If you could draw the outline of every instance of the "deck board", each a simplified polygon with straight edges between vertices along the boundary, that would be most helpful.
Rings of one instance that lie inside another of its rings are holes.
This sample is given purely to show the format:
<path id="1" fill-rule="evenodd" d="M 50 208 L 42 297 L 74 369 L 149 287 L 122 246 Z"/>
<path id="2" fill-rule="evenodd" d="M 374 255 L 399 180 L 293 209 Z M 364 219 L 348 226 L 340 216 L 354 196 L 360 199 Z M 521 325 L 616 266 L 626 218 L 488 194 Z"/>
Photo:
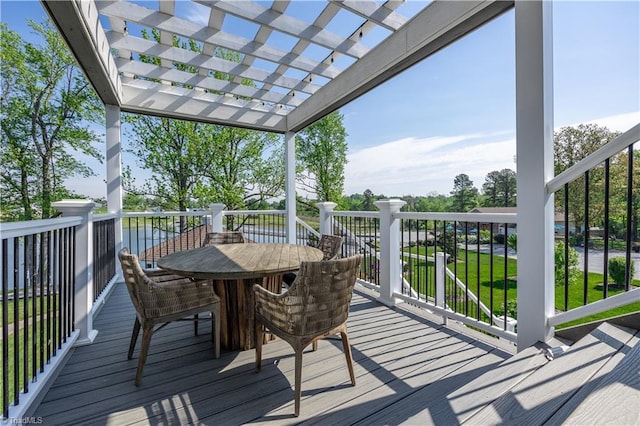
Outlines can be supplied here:
<path id="1" fill-rule="evenodd" d="M 154 334 L 141 386 L 134 385 L 139 346 L 131 361 L 126 358 L 134 315 L 124 284 L 118 284 L 94 323 L 99 332 L 94 344 L 76 348 L 38 407 L 31 414 L 52 425 L 228 425 L 251 424 L 289 425 L 296 424 L 316 425 L 459 424 L 517 423 L 536 424 L 579 424 L 596 418 L 600 424 L 622 419 L 636 424 L 639 416 L 635 403 L 640 397 L 637 369 L 640 347 L 640 335 L 605 324 L 591 335 L 577 343 L 564 355 L 549 362 L 538 347 L 529 348 L 514 356 L 504 344 L 455 324 L 444 326 L 434 317 L 410 307 L 389 308 L 378 303 L 368 290 L 357 290 L 352 301 L 348 326 L 357 384 L 351 387 L 340 339 L 333 337 L 319 342 L 318 351 L 306 350 L 303 359 L 301 417 L 293 417 L 293 391 L 294 361 L 293 350 L 278 338 L 264 346 L 262 372 L 255 372 L 254 351 L 222 351 L 220 359 L 213 359 L 209 322 L 200 324 L 199 336 L 194 336 L 191 322 L 175 322 Z M 603 401 L 617 410 L 597 410 Z"/>
<path id="2" fill-rule="evenodd" d="M 254 365 L 254 351 L 223 351 L 219 359 L 213 359 L 209 323 L 200 323 L 199 336 L 194 336 L 191 323 L 177 322 L 154 334 L 141 388 L 134 385 L 139 346 L 130 361 L 125 357 L 135 314 L 123 284 L 119 284 L 93 324 L 99 332 L 94 344 L 76 349 L 34 413 L 49 424 L 102 425 L 147 424 L 234 424 L 253 423 L 290 424 L 302 422 L 328 424 L 350 424 L 365 419 L 450 375 L 469 364 L 477 365 L 473 372 L 507 358 L 510 354 L 415 314 L 385 307 L 363 292 L 354 295 L 348 324 L 357 381 L 355 388 L 350 385 L 340 339 L 328 339 L 320 342 L 318 351 L 306 350 L 303 360 L 303 372 L 301 417 L 293 417 L 293 352 L 284 341 L 276 340 L 264 346 L 262 372 L 256 373 Z"/>
<path id="3" fill-rule="evenodd" d="M 512 387 L 499 398 L 486 406 L 467 420 L 468 424 L 544 424 L 564 405 L 569 404 L 580 388 L 586 385 L 634 336 L 629 329 L 604 323 L 597 329 L 576 343 L 564 354 L 528 376 Z M 613 418 L 615 413 L 607 412 L 606 417 Z"/>

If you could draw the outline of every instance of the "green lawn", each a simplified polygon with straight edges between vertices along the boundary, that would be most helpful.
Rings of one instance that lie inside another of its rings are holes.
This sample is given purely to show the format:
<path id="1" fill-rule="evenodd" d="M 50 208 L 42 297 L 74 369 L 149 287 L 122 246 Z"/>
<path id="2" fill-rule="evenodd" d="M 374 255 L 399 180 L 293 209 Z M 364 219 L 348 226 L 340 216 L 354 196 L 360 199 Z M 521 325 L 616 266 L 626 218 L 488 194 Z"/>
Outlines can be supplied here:
<path id="1" fill-rule="evenodd" d="M 475 293 L 487 307 L 492 307 L 494 311 L 502 312 L 506 286 L 506 299 L 514 304 L 517 299 L 517 263 L 515 259 L 507 259 L 506 280 L 504 257 L 494 253 L 492 273 L 491 255 L 470 251 L 460 250 L 458 254 L 458 260 L 457 264 L 447 264 L 450 271 L 455 271 L 459 279 L 466 284 L 470 292 Z M 421 294 L 426 294 L 431 297 L 435 295 L 434 282 L 434 266 L 432 262 L 404 259 L 408 266 L 405 270 L 405 278 L 411 282 L 412 287 Z M 640 302 L 558 326 L 561 328 L 598 319 L 607 318 L 640 310 Z M 589 273 L 589 278 L 587 292 L 587 301 L 592 302 L 603 299 L 602 283 L 603 279 L 602 274 Z M 580 284 L 570 286 L 568 290 L 568 305 L 569 309 L 583 305 L 584 289 L 582 283 L 582 273 L 580 273 Z M 459 312 L 464 313 L 464 293 L 449 286 L 447 288 L 448 295 L 455 295 L 448 298 L 447 303 Z M 555 297 L 556 310 L 564 310 L 564 286 L 556 286 Z M 433 256 L 434 248 L 414 247 L 410 249 L 405 249 L 405 253 Z M 608 297 L 623 292 L 623 290 L 609 287 Z M 466 313 L 475 316 L 475 307 Z M 640 280 L 634 280 L 633 285 L 640 286 Z"/>

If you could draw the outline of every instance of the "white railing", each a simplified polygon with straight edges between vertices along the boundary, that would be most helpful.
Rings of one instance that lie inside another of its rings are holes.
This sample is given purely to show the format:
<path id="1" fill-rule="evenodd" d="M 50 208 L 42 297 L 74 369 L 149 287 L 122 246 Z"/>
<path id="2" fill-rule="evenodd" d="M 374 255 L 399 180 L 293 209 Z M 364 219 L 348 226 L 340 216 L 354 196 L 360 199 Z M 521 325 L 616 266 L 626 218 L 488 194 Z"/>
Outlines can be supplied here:
<path id="1" fill-rule="evenodd" d="M 629 156 L 634 155 L 633 144 L 640 142 L 640 124 L 637 124 L 613 140 L 560 174 L 547 183 L 546 187 L 547 193 L 552 194 L 567 188 L 569 184 L 605 163 L 626 149 L 629 149 Z M 640 302 L 640 289 L 631 289 L 623 293 L 612 296 L 563 312 L 552 315 L 548 318 L 549 325 L 554 326 L 573 321 L 580 320 L 586 317 L 598 314 L 617 308 Z M 631 262 L 631 240 L 627 234 L 627 263 Z M 627 190 L 627 198 L 633 198 L 632 191 L 640 190 L 630 186 Z M 636 267 L 640 269 L 640 262 L 636 262 Z M 630 223 L 632 218 L 628 217 L 626 221 Z M 604 265 L 605 275 L 607 270 L 607 265 Z M 633 179 L 629 179 L 631 185 L 633 185 Z M 627 229 L 627 233 L 631 230 L 630 225 Z M 630 200 L 626 199 L 629 207 Z M 632 158 L 629 163 L 633 164 Z M 639 155 L 636 150 L 635 155 Z M 633 276 L 628 278 L 632 280 Z"/>

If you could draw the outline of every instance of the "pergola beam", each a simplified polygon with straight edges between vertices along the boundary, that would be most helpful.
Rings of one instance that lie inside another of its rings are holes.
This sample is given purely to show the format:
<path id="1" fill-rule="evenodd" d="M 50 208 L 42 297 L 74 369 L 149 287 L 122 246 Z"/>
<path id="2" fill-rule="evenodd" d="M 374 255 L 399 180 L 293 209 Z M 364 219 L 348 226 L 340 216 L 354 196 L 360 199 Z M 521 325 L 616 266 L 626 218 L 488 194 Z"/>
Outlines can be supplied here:
<path id="1" fill-rule="evenodd" d="M 105 105 L 117 105 L 121 104 L 122 87 L 117 67 L 110 51 L 110 47 L 98 17 L 98 12 L 93 2 L 60 1 L 56 0 L 42 0 L 42 5 L 49 15 L 92 84 L 96 92 Z"/>

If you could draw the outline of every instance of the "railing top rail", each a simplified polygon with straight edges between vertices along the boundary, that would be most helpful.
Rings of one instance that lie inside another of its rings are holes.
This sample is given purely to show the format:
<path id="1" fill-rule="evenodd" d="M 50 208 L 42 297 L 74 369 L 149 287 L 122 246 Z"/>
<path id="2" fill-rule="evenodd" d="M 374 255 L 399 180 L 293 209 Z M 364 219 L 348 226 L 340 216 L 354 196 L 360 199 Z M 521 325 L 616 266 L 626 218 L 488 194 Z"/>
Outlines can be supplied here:
<path id="1" fill-rule="evenodd" d="M 93 222 L 105 221 L 106 220 L 118 218 L 118 214 L 116 213 L 105 213 L 103 214 L 97 214 L 93 215 Z"/>
<path id="2" fill-rule="evenodd" d="M 200 210 L 198 211 L 174 211 L 152 212 L 123 212 L 121 217 L 155 217 L 178 216 L 202 216 L 210 214 L 210 211 L 206 210 Z"/>
<path id="3" fill-rule="evenodd" d="M 33 220 L 16 222 L 0 223 L 0 234 L 2 239 L 18 237 L 70 227 L 80 225 L 82 222 L 82 218 L 78 216 L 71 216 L 52 219 Z"/>
<path id="4" fill-rule="evenodd" d="M 445 221 L 443 220 L 462 222 L 498 223 L 517 223 L 517 213 L 466 213 L 444 212 L 399 212 L 394 214 L 394 217 L 400 219 L 423 219 Z"/>
<path id="5" fill-rule="evenodd" d="M 560 174 L 546 184 L 547 193 L 550 194 L 555 192 L 562 188 L 565 184 L 573 181 L 582 175 L 587 171 L 592 169 L 609 158 L 610 158 L 640 140 L 640 123 L 639 123 L 621 135 Z"/>
<path id="6" fill-rule="evenodd" d="M 224 210 L 222 215 L 235 215 L 244 214 L 248 215 L 253 214 L 286 214 L 286 210 Z"/>
<path id="7" fill-rule="evenodd" d="M 362 217 L 375 218 L 379 218 L 380 214 L 379 212 L 352 211 L 333 211 L 328 214 L 335 217 Z"/>

